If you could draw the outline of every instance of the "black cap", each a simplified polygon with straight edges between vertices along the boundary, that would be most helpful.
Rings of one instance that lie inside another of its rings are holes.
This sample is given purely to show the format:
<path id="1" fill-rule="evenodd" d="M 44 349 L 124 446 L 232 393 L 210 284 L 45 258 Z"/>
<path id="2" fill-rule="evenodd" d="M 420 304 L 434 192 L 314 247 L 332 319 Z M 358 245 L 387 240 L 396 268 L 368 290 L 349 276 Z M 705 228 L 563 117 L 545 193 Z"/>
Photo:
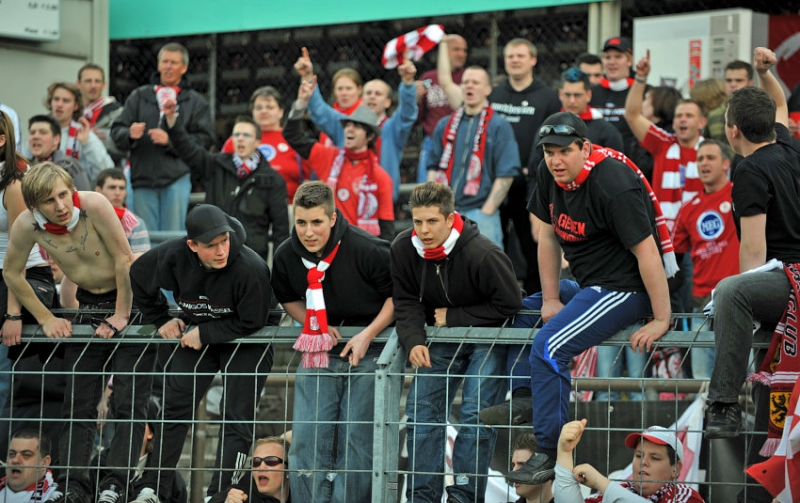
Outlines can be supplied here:
<path id="1" fill-rule="evenodd" d="M 586 126 L 583 120 L 571 112 L 558 112 L 548 117 L 543 123 L 539 131 L 540 139 L 536 146 L 547 144 L 553 144 L 561 146 L 565 146 L 579 139 L 586 139 L 588 135 Z M 557 131 L 557 126 L 568 126 L 562 131 Z"/>
<path id="2" fill-rule="evenodd" d="M 235 232 L 234 228 L 230 225 L 227 215 L 220 209 L 214 205 L 206 204 L 201 204 L 193 208 L 186 217 L 186 224 L 187 238 L 196 241 L 203 243 L 209 243 L 218 236 L 226 232 Z"/>
<path id="3" fill-rule="evenodd" d="M 604 52 L 610 49 L 614 49 L 624 53 L 630 54 L 632 55 L 633 53 L 631 40 L 626 37 L 612 37 L 605 42 L 603 48 L 603 52 Z"/>

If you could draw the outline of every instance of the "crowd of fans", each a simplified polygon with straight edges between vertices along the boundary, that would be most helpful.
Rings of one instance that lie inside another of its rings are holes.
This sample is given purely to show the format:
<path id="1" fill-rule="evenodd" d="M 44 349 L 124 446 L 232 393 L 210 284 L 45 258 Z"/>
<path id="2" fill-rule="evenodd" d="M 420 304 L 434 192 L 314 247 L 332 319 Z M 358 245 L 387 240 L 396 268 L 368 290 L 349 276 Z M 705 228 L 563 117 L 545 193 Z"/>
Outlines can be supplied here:
<path id="1" fill-rule="evenodd" d="M 697 492 L 677 482 L 685 449 L 675 433 L 656 426 L 629 436 L 624 444 L 635 451 L 633 481 L 614 483 L 587 464 L 574 466 L 573 455 L 587 421 L 569 421 L 570 366 L 574 358 L 595 358 L 597 377 L 692 376 L 711 380 L 706 438 L 733 438 L 741 432 L 740 390 L 746 376 L 754 319 L 771 332 L 777 323 L 797 331 L 790 295 L 800 292 L 800 159 L 785 97 L 770 70 L 776 56 L 766 48 L 756 49 L 753 64 L 731 61 L 723 78 L 698 81 L 687 98 L 677 89 L 649 86 L 650 53 L 634 64 L 630 40 L 618 36 L 605 41 L 601 55 L 582 54 L 553 90 L 534 75 L 538 48 L 525 38 L 512 39 L 503 50 L 507 78 L 494 85 L 486 69 L 469 65 L 464 38 L 450 33 L 439 42 L 437 69 L 420 76 L 408 53 L 397 61 L 401 84 L 395 93 L 382 79 L 363 83 L 355 70 L 342 68 L 333 78 L 333 104 L 320 95 L 313 64 L 305 48 L 294 66 L 301 80 L 291 103 L 272 87 L 257 88 L 250 100 L 252 117 L 238 117 L 221 153 L 209 153 L 213 139 L 209 103 L 187 84 L 188 51 L 172 42 L 159 50 L 157 72 L 122 104 L 106 96 L 103 68 L 87 63 L 75 82 L 55 82 L 47 88 L 47 113 L 29 117 L 26 136 L 14 111 L 0 104 L 0 235 L 2 336 L 0 402 L 11 396 L 11 362 L 55 357 L 48 343 L 30 344 L 22 334 L 22 323 L 39 324 L 47 338 L 69 338 L 74 324 L 92 324 L 98 341 L 67 345 L 57 357 L 66 373 L 53 388 L 63 399 L 61 426 L 11 423 L 3 501 L 130 503 L 186 502 L 185 484 L 175 471 L 194 412 L 218 371 L 224 378 L 219 445 L 207 497 L 211 502 L 370 501 L 372 493 L 374 378 L 383 345 L 373 339 L 393 323 L 414 374 L 407 400 L 408 502 L 483 502 L 498 425 L 533 423 L 534 433 L 517 437 L 509 477 L 522 501 L 583 501 L 579 483 L 599 492 L 584 501 L 703 501 Z M 271 314 L 279 305 L 301 331 L 294 348 L 302 354 L 295 381 L 293 443 L 277 437 L 254 440 L 258 401 L 274 359 L 271 344 L 235 344 L 276 320 Z M 693 349 L 689 357 L 654 344 L 672 327 L 671 313 L 702 312 L 716 287 L 715 349 Z M 530 345 L 429 342 L 425 327 L 539 327 Z M 399 194 L 400 158 L 415 123 L 425 131 L 417 182 L 408 200 L 414 227 L 396 234 L 394 206 Z M 445 429 L 456 390 L 463 385 L 459 432 L 452 447 L 455 485 L 443 484 Z M 134 312 L 175 345 L 107 343 L 124 335 Z M 96 405 L 110 392 L 114 429 L 100 459 L 94 461 Z M 44 393 L 45 384 L 14 375 L 15 396 Z M 596 345 L 631 326 L 631 345 L 623 351 Z M 151 249 L 147 230 L 186 232 Z M 205 203 L 188 210 L 193 181 L 205 184 Z M 5 417 L 26 418 L 24 401 L 5 404 Z M 773 373 L 797 377 L 784 353 Z M 53 314 L 57 307 L 79 309 L 72 320 Z M 170 292 L 182 314 L 173 318 L 164 292 Z M 361 327 L 355 336 L 343 338 L 339 326 Z M 309 119 L 322 134 L 309 132 Z M 615 392 L 596 399 L 620 399 Z"/>

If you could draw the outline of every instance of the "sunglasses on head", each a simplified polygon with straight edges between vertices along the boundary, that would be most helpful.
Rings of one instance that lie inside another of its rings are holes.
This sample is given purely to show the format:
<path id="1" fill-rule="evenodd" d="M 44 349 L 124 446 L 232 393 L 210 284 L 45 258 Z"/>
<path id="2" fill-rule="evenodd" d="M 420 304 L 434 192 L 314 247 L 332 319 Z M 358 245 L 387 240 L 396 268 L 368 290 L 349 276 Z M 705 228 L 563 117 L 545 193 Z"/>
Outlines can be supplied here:
<path id="1" fill-rule="evenodd" d="M 574 128 L 568 125 L 545 125 L 540 128 L 539 133 L 540 137 L 544 137 L 548 135 L 553 134 L 565 136 L 581 136 Z"/>
<path id="2" fill-rule="evenodd" d="M 285 461 L 281 458 L 276 456 L 270 456 L 266 457 L 252 457 L 252 467 L 257 468 L 261 466 L 262 462 L 267 466 L 273 467 L 276 466 L 283 465 Z"/>

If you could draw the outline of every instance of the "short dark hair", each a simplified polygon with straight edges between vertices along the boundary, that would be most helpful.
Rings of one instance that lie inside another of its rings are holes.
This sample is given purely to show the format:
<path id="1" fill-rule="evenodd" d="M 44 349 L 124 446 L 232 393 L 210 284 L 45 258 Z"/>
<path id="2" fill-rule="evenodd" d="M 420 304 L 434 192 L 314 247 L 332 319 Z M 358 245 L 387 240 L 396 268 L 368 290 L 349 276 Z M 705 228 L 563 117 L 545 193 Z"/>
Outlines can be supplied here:
<path id="1" fill-rule="evenodd" d="M 284 109 L 283 100 L 283 95 L 275 87 L 271 86 L 263 86 L 256 89 L 252 94 L 250 98 L 249 105 L 249 109 L 252 111 L 254 107 L 256 99 L 260 97 L 267 98 L 273 98 L 281 109 Z"/>
<path id="2" fill-rule="evenodd" d="M 95 186 L 98 187 L 103 188 L 108 178 L 116 180 L 121 180 L 126 181 L 125 175 L 123 170 L 118 168 L 108 168 L 99 172 L 96 178 L 95 182 Z"/>
<path id="3" fill-rule="evenodd" d="M 243 123 L 250 124 L 255 128 L 257 141 L 260 143 L 262 132 L 260 127 L 252 117 L 247 116 L 243 115 L 238 115 L 234 122 L 234 128 L 238 124 Z"/>
<path id="4" fill-rule="evenodd" d="M 29 130 L 34 123 L 43 122 L 47 123 L 50 127 L 51 131 L 54 136 L 61 136 L 61 128 L 59 123 L 53 116 L 49 115 L 39 114 L 31 117 L 28 122 L 28 126 Z"/>
<path id="5" fill-rule="evenodd" d="M 697 101 L 693 99 L 683 99 L 679 100 L 675 107 L 676 110 L 678 106 L 686 104 L 694 104 L 698 109 L 702 117 L 706 116 L 703 106 Z"/>
<path id="6" fill-rule="evenodd" d="M 518 450 L 527 450 L 535 454 L 538 450 L 538 444 L 535 435 L 532 433 L 524 433 L 517 436 L 514 440 L 511 451 L 512 453 Z"/>
<path id="7" fill-rule="evenodd" d="M 12 434 L 11 440 L 19 438 L 20 439 L 36 439 L 38 442 L 39 457 L 42 458 L 50 455 L 52 450 L 50 438 L 43 432 L 39 430 L 29 429 L 22 429 Z"/>
<path id="8" fill-rule="evenodd" d="M 82 77 L 82 73 L 86 70 L 95 70 L 100 71 L 103 81 L 105 81 L 105 73 L 102 67 L 94 63 L 87 63 L 80 68 L 78 73 L 78 77 L 77 79 L 79 83 Z"/>
<path id="9" fill-rule="evenodd" d="M 588 90 L 591 88 L 591 84 L 588 75 L 582 71 L 577 67 L 577 66 L 573 66 L 562 72 L 561 77 L 561 88 L 566 83 L 583 83 L 584 89 Z"/>
<path id="10" fill-rule="evenodd" d="M 728 63 L 725 68 L 725 73 L 729 70 L 741 70 L 743 69 L 747 71 L 748 80 L 754 80 L 754 69 L 752 65 L 744 61 L 740 60 L 735 60 Z"/>
<path id="11" fill-rule="evenodd" d="M 299 208 L 309 209 L 322 206 L 327 216 L 330 217 L 335 213 L 335 200 L 333 190 L 330 186 L 323 182 L 319 181 L 311 181 L 303 183 L 299 186 L 295 194 L 293 202 L 293 208 Z"/>
<path id="12" fill-rule="evenodd" d="M 726 114 L 726 125 L 730 127 L 737 126 L 744 137 L 752 143 L 772 142 L 775 138 L 775 126 L 776 104 L 764 89 L 748 86 L 734 91 L 729 98 Z"/>
<path id="13" fill-rule="evenodd" d="M 575 66 L 580 66 L 580 64 L 588 64 L 592 65 L 601 64 L 602 66 L 602 61 L 600 57 L 591 53 L 585 52 L 578 55 L 575 60 Z"/>
<path id="14" fill-rule="evenodd" d="M 408 203 L 410 208 L 437 206 L 441 212 L 446 217 L 455 212 L 454 195 L 451 188 L 447 185 L 435 182 L 426 182 L 426 183 L 418 185 L 412 190 Z"/>
<path id="15" fill-rule="evenodd" d="M 705 146 L 712 145 L 718 146 L 722 156 L 724 160 L 733 161 L 733 155 L 732 150 L 728 144 L 719 140 L 713 139 L 705 139 L 698 147 L 698 151 Z"/>

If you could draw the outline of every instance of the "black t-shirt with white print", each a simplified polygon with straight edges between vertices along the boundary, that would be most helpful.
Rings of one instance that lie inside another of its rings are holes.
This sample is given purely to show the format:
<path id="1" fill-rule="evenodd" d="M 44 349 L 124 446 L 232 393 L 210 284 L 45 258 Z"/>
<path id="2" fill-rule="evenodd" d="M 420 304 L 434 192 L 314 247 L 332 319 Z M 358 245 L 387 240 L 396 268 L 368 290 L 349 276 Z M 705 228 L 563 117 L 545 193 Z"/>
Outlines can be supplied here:
<path id="1" fill-rule="evenodd" d="M 582 288 L 597 286 L 616 291 L 646 291 L 640 275 L 637 259 L 630 249 L 651 235 L 655 235 L 653 206 L 643 183 L 635 172 L 625 164 L 613 159 L 606 159 L 595 166 L 585 182 L 575 191 L 567 191 L 557 186 L 544 161 L 539 165 L 538 182 L 528 206 L 528 210 L 546 223 L 551 225 L 570 265 L 570 270 Z"/>
<path id="2" fill-rule="evenodd" d="M 789 146 L 793 140 L 785 125 L 778 123 L 775 128 L 777 139 L 775 143 L 761 147 L 741 162 L 735 172 L 732 193 L 733 211 L 737 233 L 741 238 L 740 225 L 740 218 L 762 214 L 766 214 L 766 231 L 767 261 L 775 258 L 787 263 L 800 263 L 800 153 Z"/>

